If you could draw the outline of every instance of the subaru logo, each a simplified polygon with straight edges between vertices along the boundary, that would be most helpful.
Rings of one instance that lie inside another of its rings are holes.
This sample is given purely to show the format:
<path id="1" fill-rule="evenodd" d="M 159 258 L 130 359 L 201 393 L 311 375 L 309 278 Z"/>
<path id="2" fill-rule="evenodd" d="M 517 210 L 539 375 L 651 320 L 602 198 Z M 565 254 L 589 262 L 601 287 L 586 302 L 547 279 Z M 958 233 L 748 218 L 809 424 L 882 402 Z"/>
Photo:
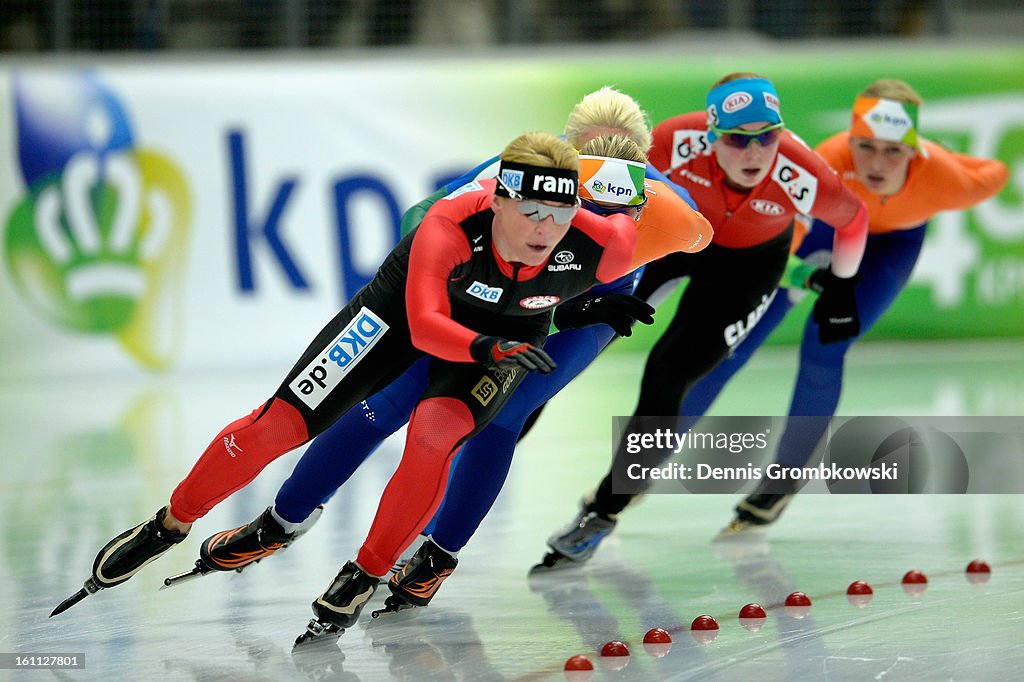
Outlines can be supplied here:
<path id="1" fill-rule="evenodd" d="M 556 263 L 562 264 L 566 264 L 571 263 L 574 259 L 574 255 L 571 251 L 567 251 L 563 250 L 554 255 L 554 259 Z"/>

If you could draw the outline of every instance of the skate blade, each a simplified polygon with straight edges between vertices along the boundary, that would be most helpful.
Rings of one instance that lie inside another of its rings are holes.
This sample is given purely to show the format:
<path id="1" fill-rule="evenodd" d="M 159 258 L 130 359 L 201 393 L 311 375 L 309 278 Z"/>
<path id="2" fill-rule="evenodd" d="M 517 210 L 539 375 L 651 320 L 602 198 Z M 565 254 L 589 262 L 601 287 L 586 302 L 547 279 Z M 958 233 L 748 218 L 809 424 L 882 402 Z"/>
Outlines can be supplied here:
<path id="1" fill-rule="evenodd" d="M 328 641 L 336 639 L 342 635 L 346 630 L 330 623 L 323 623 L 316 618 L 312 618 L 307 626 L 306 631 L 296 638 L 294 647 L 307 647 L 314 643 Z"/>
<path id="2" fill-rule="evenodd" d="M 368 634 L 379 638 L 379 633 L 383 631 L 391 631 L 396 627 L 400 628 L 416 621 L 421 617 L 420 611 L 424 609 L 420 607 L 415 607 L 410 609 L 404 609 L 400 611 L 384 611 L 377 617 L 372 617 L 366 620 L 362 625 L 362 629 Z M 375 641 L 374 646 L 380 643 Z M 401 628 L 398 632 L 402 632 Z"/>
<path id="3" fill-rule="evenodd" d="M 529 576 L 538 576 L 573 568 L 581 566 L 583 562 L 577 562 L 561 554 L 554 552 L 548 552 L 541 562 L 531 567 L 528 573 Z"/>
<path id="4" fill-rule="evenodd" d="M 203 576 L 215 571 L 207 566 L 201 559 L 197 559 L 193 568 L 185 572 L 164 578 L 163 585 L 158 589 L 162 590 L 182 584 Z"/>
<path id="5" fill-rule="evenodd" d="M 102 589 L 90 578 L 85 581 L 83 588 L 63 601 L 50 613 L 49 617 L 51 618 L 64 612 L 84 599 L 91 594 L 96 592 Z"/>
<path id="6" fill-rule="evenodd" d="M 63 601 L 50 613 L 49 617 L 59 615 L 87 597 L 89 593 L 84 587 L 77 592 Z"/>
<path id="7" fill-rule="evenodd" d="M 377 619 L 383 617 L 392 616 L 415 609 L 422 608 L 402 600 L 397 600 L 390 596 L 385 602 L 384 607 L 371 612 L 371 619 Z"/>

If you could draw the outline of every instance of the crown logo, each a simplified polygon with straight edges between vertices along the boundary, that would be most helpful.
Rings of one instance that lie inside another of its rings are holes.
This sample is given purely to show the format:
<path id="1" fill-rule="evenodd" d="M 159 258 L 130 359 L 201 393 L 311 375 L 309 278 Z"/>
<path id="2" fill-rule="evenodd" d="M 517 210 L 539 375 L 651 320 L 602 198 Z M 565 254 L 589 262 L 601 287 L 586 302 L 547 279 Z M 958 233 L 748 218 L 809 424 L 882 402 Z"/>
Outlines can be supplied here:
<path id="1" fill-rule="evenodd" d="M 114 98 L 89 75 L 76 75 L 60 89 L 44 88 L 21 76 L 16 80 L 20 157 L 28 193 L 11 212 L 4 241 L 6 262 L 16 286 L 32 311 L 56 325 L 71 331 L 113 335 L 138 362 L 153 369 L 168 366 L 176 354 L 182 335 L 180 321 L 181 274 L 188 233 L 189 193 L 180 171 L 159 153 L 134 147 L 126 116 Z M 59 98 L 49 94 L 63 90 L 74 96 Z"/>

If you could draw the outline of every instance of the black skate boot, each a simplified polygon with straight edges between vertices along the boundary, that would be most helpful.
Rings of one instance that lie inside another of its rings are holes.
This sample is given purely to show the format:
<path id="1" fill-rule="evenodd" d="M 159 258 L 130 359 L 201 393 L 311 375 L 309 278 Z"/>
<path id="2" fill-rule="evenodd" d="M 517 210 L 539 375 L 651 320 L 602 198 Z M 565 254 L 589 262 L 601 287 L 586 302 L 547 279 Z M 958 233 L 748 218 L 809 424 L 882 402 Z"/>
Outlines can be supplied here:
<path id="1" fill-rule="evenodd" d="M 292 533 L 287 533 L 274 518 L 269 507 L 251 523 L 232 529 L 219 532 L 205 539 L 200 547 L 200 557 L 190 571 L 165 578 L 163 589 L 217 571 L 233 571 L 240 572 L 247 567 L 277 552 L 282 551 L 304 534 L 316 523 L 323 510 L 322 504 Z"/>
<path id="2" fill-rule="evenodd" d="M 185 539 L 188 534 L 165 529 L 163 522 L 168 507 L 163 507 L 146 522 L 122 533 L 110 541 L 99 553 L 94 561 L 92 578 L 101 589 L 114 587 L 128 580 L 143 567 Z"/>
<path id="3" fill-rule="evenodd" d="M 431 540 L 427 540 L 411 558 L 405 563 L 400 572 L 392 576 L 387 585 L 392 593 L 385 601 L 385 608 L 371 612 L 372 617 L 377 618 L 388 613 L 396 613 L 413 607 L 426 607 L 445 579 L 451 576 L 459 561 L 443 550 Z"/>
<path id="4" fill-rule="evenodd" d="M 571 523 L 548 539 L 547 543 L 551 551 L 547 553 L 541 562 L 530 569 L 530 576 L 579 565 L 587 561 L 596 551 L 602 540 L 611 533 L 617 523 L 614 515 L 606 515 L 595 509 L 593 503 L 583 503 L 576 517 Z"/>
<path id="5" fill-rule="evenodd" d="M 103 547 L 95 558 L 91 577 L 86 581 L 82 590 L 63 602 L 51 613 L 51 617 L 66 610 L 87 596 L 100 590 L 117 586 L 133 577 L 138 571 L 187 537 L 187 533 L 182 533 L 165 529 L 162 522 L 168 507 L 163 507 L 147 521 L 116 536 Z"/>
<path id="6" fill-rule="evenodd" d="M 280 524 L 274 519 L 269 507 L 253 521 L 245 525 L 217 533 L 204 540 L 200 547 L 200 559 L 213 570 L 222 571 L 241 570 L 247 566 L 273 554 L 294 540 L 295 533 L 286 533 Z"/>
<path id="7" fill-rule="evenodd" d="M 342 634 L 345 629 L 355 624 L 363 608 L 375 592 L 379 583 L 379 578 L 368 574 L 350 560 L 343 567 L 329 586 L 312 604 L 314 615 L 307 626 L 307 631 L 297 638 L 295 644 L 299 645 L 325 636 Z"/>
<path id="8" fill-rule="evenodd" d="M 394 564 L 389 570 L 391 576 L 398 574 L 409 560 L 411 559 L 427 540 L 427 536 L 421 534 L 404 550 Z"/>

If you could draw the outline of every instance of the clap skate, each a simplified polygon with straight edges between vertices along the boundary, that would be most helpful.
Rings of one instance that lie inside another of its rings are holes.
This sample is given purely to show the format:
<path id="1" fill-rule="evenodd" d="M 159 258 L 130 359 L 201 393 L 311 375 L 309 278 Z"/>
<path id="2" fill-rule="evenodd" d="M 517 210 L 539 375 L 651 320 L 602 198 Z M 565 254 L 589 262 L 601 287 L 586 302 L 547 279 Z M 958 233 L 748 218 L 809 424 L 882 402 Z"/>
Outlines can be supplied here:
<path id="1" fill-rule="evenodd" d="M 320 504 L 294 532 L 288 534 L 274 518 L 269 507 L 252 522 L 243 526 L 221 532 L 207 538 L 200 546 L 200 556 L 191 570 L 165 578 L 162 590 L 212 573 L 234 571 L 240 573 L 246 568 L 279 551 L 283 551 L 311 528 L 319 518 L 324 508 Z"/>
<path id="2" fill-rule="evenodd" d="M 547 540 L 550 550 L 539 563 L 530 568 L 529 575 L 536 575 L 556 570 L 578 566 L 590 559 L 603 539 L 611 533 L 616 523 L 614 516 L 604 515 L 592 508 L 592 504 L 584 503 L 573 522 Z"/>
<path id="3" fill-rule="evenodd" d="M 315 643 L 319 643 L 339 638 L 345 632 L 345 628 L 342 628 L 329 622 L 324 622 L 315 617 L 310 620 L 306 627 L 306 631 L 296 638 L 292 649 L 302 646 L 309 647 Z"/>
<path id="4" fill-rule="evenodd" d="M 339 636 L 344 633 L 345 629 L 355 624 L 363 608 L 376 591 L 379 581 L 377 577 L 368 574 L 350 560 L 343 567 L 329 586 L 312 604 L 314 616 L 307 625 L 306 631 L 295 640 L 296 646 L 315 641 L 319 641 L 326 637 Z"/>
<path id="5" fill-rule="evenodd" d="M 103 547 L 95 558 L 91 577 L 85 581 L 83 588 L 60 604 L 51 612 L 50 617 L 60 614 L 86 597 L 100 590 L 114 587 L 128 580 L 146 565 L 185 539 L 188 534 L 169 530 L 164 527 L 162 522 L 167 511 L 166 506 L 145 522 L 116 536 Z"/>
<path id="6" fill-rule="evenodd" d="M 384 608 L 373 611 L 370 615 L 375 619 L 384 615 L 396 613 L 418 607 L 426 607 L 445 579 L 451 576 L 459 561 L 443 550 L 431 540 L 426 540 L 417 551 L 388 582 L 388 588 L 392 593 L 385 601 Z"/>

